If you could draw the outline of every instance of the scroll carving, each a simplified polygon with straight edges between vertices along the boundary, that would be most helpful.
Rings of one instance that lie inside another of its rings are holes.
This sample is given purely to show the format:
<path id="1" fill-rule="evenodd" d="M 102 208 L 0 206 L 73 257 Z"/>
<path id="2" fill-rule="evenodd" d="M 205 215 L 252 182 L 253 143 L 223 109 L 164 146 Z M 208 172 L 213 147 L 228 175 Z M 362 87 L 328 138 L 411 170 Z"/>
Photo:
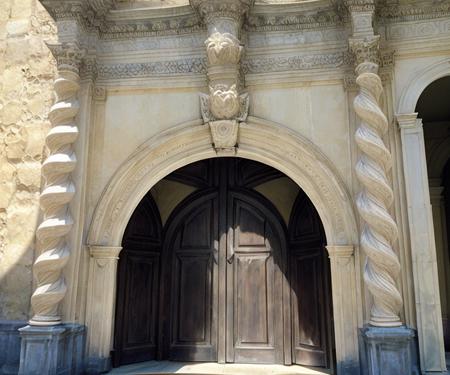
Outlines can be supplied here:
<path id="1" fill-rule="evenodd" d="M 53 126 L 45 139 L 51 155 L 43 162 L 42 173 L 45 179 L 45 186 L 40 197 L 40 202 L 44 215 L 43 221 L 37 229 L 36 234 L 41 253 L 37 258 L 33 267 L 34 274 L 37 280 L 37 287 L 31 298 L 31 304 L 35 314 L 30 321 L 30 325 L 52 325 L 59 324 L 58 306 L 66 292 L 66 286 L 61 272 L 69 260 L 70 252 L 66 238 L 72 228 L 73 220 L 69 210 L 69 204 L 75 193 L 75 186 L 71 179 L 71 173 L 74 169 L 76 164 L 76 157 L 72 146 L 78 135 L 78 130 L 75 119 L 79 110 L 79 103 L 76 97 L 80 87 L 79 65 L 84 52 L 73 44 L 48 45 L 57 61 L 58 67 L 58 75 L 54 84 L 57 100 L 50 110 L 49 118 Z"/>

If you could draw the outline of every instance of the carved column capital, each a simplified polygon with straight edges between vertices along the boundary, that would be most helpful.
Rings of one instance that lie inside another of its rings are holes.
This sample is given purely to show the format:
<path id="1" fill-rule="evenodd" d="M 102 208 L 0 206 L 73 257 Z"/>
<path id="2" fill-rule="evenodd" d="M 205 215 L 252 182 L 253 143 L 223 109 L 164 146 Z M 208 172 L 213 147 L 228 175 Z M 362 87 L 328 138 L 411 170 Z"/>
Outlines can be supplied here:
<path id="1" fill-rule="evenodd" d="M 96 259 L 109 259 L 114 260 L 119 258 L 120 251 L 122 250 L 122 247 L 111 246 L 93 245 L 88 245 L 90 256 Z"/>
<path id="2" fill-rule="evenodd" d="M 349 43 L 350 49 L 355 56 L 355 60 L 356 72 L 358 75 L 365 72 L 377 73 L 380 63 L 379 40 L 381 36 L 374 36 L 370 36 L 362 38 L 353 38 L 349 39 Z"/>
<path id="3" fill-rule="evenodd" d="M 397 114 L 396 117 L 398 125 L 401 131 L 402 130 L 406 129 L 411 130 L 419 130 L 419 132 L 422 128 L 422 120 L 417 118 L 418 114 L 419 113 L 412 113 L 410 114 Z"/>
<path id="4" fill-rule="evenodd" d="M 214 32 L 225 32 L 238 35 L 244 18 L 248 13 L 254 2 L 254 0 L 190 0 L 191 5 L 203 20 L 207 26 L 210 34 Z"/>
<path id="5" fill-rule="evenodd" d="M 55 59 L 57 63 L 57 67 L 59 71 L 71 71 L 77 74 L 79 74 L 80 69 L 82 60 L 87 52 L 78 45 L 79 44 L 73 43 L 47 43 L 47 45 Z"/>
<path id="6" fill-rule="evenodd" d="M 340 245 L 336 246 L 331 245 L 327 246 L 326 247 L 328 252 L 329 258 L 349 258 L 354 255 L 354 246 L 352 245 Z"/>

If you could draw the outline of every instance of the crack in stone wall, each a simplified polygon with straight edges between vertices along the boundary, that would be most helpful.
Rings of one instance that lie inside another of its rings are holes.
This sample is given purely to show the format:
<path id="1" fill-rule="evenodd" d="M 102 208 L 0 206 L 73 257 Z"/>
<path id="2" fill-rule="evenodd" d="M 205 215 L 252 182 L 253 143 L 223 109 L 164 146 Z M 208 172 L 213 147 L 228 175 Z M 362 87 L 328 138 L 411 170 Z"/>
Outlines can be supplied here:
<path id="1" fill-rule="evenodd" d="M 47 115 L 53 102 L 53 82 L 56 71 L 55 62 L 44 41 L 56 40 L 56 27 L 47 12 L 37 0 L 1 0 L 0 5 L 0 319 L 28 319 L 33 280 L 32 272 L 35 244 L 35 230 L 39 220 L 39 196 L 41 188 L 41 163 L 46 156 L 45 137 L 50 127 Z"/>

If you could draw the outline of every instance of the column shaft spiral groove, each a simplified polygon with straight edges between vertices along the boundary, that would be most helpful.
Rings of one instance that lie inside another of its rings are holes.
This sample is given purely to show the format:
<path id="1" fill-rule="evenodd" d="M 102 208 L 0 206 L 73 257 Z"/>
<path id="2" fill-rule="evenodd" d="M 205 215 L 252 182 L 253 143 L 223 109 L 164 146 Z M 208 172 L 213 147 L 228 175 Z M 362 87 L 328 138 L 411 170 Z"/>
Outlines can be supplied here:
<path id="1" fill-rule="evenodd" d="M 378 74 L 368 71 L 363 71 L 358 76 L 356 81 L 360 90 L 354 101 L 354 109 L 360 120 L 360 125 L 355 134 L 355 139 L 361 153 L 356 166 L 356 174 L 362 186 L 362 190 L 357 197 L 356 204 L 360 215 L 363 220 L 360 244 L 367 257 L 364 275 L 364 280 L 373 298 L 370 321 L 370 325 L 387 327 L 401 325 L 399 314 L 402 304 L 402 297 L 395 284 L 400 272 L 400 264 L 398 258 L 393 249 L 393 245 L 397 239 L 398 231 L 396 223 L 389 213 L 389 209 L 393 202 L 393 192 L 387 176 L 391 168 L 391 155 L 384 143 L 382 137 L 388 130 L 388 122 L 378 102 L 383 91 L 381 79 Z"/>
<path id="2" fill-rule="evenodd" d="M 58 324 L 62 321 L 58 314 L 58 305 L 65 295 L 67 289 L 61 272 L 69 260 L 70 251 L 67 241 L 67 236 L 72 228 L 73 222 L 69 209 L 69 204 L 75 193 L 75 187 L 71 179 L 71 174 L 76 165 L 76 158 L 72 146 L 78 135 L 78 130 L 75 119 L 79 110 L 79 103 L 77 99 L 80 78 L 77 72 L 69 70 L 60 70 L 54 85 L 57 98 L 56 103 L 50 108 L 49 117 L 52 127 L 46 138 L 46 143 L 51 153 L 42 165 L 42 174 L 45 179 L 45 185 L 40 197 L 40 204 L 43 211 L 43 221 L 38 227 L 36 233 L 40 253 L 33 266 L 34 274 L 37 281 L 37 287 L 31 298 L 31 304 L 35 315 L 30 321 L 30 325 L 53 325 Z"/>

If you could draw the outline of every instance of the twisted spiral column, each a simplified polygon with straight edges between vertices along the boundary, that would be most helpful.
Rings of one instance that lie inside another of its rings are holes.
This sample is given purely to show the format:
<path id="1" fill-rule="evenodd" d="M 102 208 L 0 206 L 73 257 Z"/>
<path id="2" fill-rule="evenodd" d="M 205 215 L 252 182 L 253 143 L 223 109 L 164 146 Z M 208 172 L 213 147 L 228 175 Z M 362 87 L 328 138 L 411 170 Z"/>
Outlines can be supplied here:
<path id="1" fill-rule="evenodd" d="M 78 68 L 81 57 L 81 52 L 72 46 L 56 45 L 50 47 L 58 62 L 58 76 L 54 83 L 57 100 L 50 110 L 49 119 L 53 126 L 47 136 L 46 141 L 50 154 L 42 166 L 42 174 L 45 179 L 45 185 L 40 197 L 40 203 L 44 217 L 36 232 L 39 248 L 41 252 L 34 263 L 33 270 L 37 283 L 37 287 L 30 299 L 34 314 L 29 324 L 42 326 L 59 324 L 62 320 L 58 314 L 58 305 L 65 295 L 66 287 L 62 272 L 69 259 L 70 251 L 66 238 L 72 228 L 73 222 L 68 206 L 75 193 L 75 187 L 71 179 L 71 174 L 76 164 L 76 158 L 72 146 L 78 135 L 78 130 L 75 119 L 79 109 L 79 103 L 77 99 L 80 78 L 78 72 Z"/>
<path id="2" fill-rule="evenodd" d="M 362 190 L 357 197 L 356 204 L 360 215 L 363 220 L 363 226 L 360 238 L 361 247 L 367 256 L 367 260 L 364 273 L 364 280 L 373 298 L 373 304 L 371 310 L 370 325 L 389 327 L 402 325 L 399 314 L 402 304 L 402 297 L 395 284 L 400 272 L 400 264 L 397 256 L 393 249 L 393 245 L 397 239 L 398 233 L 397 224 L 391 216 L 389 210 L 393 202 L 393 193 L 387 176 L 391 168 L 391 155 L 384 143 L 382 137 L 388 130 L 388 121 L 380 107 L 379 100 L 383 90 L 382 82 L 378 74 L 378 64 L 367 60 L 360 63 L 356 68 L 357 76 L 356 82 L 360 90 L 353 103 L 355 112 L 361 121 L 355 135 L 355 139 L 361 153 L 356 166 L 356 174 L 362 186 Z"/>

